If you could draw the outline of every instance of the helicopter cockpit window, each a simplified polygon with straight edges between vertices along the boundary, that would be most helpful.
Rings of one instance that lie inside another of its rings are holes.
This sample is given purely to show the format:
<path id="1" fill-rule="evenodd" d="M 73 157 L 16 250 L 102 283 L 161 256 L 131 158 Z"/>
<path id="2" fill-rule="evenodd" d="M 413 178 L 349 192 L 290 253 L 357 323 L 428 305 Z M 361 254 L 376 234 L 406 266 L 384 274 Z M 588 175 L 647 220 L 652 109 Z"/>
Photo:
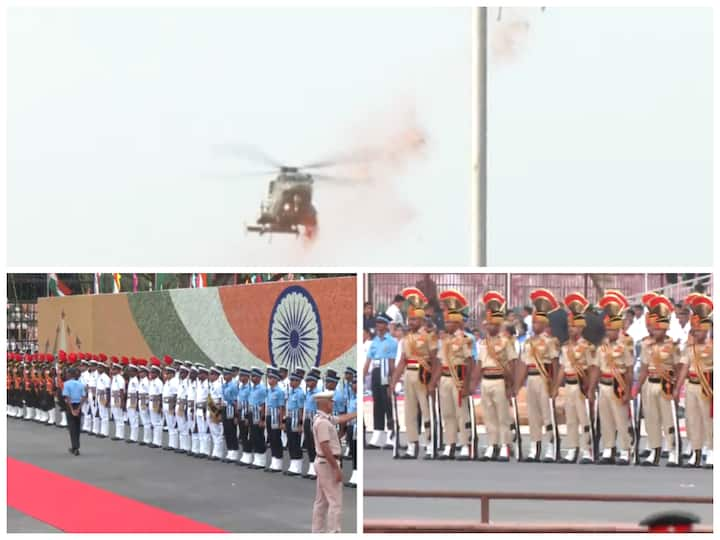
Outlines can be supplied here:
<path id="1" fill-rule="evenodd" d="M 271 194 L 273 193 L 275 184 L 275 181 L 270 181 L 268 188 L 268 193 Z"/>

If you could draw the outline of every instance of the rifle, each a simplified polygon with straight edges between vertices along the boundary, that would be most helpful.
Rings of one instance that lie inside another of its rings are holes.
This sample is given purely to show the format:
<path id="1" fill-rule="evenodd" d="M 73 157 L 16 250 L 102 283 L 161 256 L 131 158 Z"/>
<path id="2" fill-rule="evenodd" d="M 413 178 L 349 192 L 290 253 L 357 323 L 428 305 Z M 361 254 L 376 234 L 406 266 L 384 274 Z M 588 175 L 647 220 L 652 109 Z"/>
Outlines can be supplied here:
<path id="1" fill-rule="evenodd" d="M 514 452 L 515 450 L 515 459 L 518 461 L 522 461 L 523 457 L 522 446 L 522 442 L 520 428 L 519 410 L 516 397 L 514 394 L 511 398 L 511 402 L 513 410 L 514 418 L 514 431 L 515 435 L 514 439 L 515 445 Z"/>
<path id="2" fill-rule="evenodd" d="M 400 428 L 399 423 L 397 401 L 397 397 L 393 387 L 391 390 L 392 396 L 393 417 L 394 425 L 394 438 L 393 443 L 392 454 L 393 458 L 399 458 L 399 444 Z"/>
<path id="3" fill-rule="evenodd" d="M 467 401 L 469 409 L 470 427 L 470 460 L 476 460 L 477 445 L 477 441 L 476 420 L 474 402 L 472 391 L 471 389 L 467 397 Z"/>

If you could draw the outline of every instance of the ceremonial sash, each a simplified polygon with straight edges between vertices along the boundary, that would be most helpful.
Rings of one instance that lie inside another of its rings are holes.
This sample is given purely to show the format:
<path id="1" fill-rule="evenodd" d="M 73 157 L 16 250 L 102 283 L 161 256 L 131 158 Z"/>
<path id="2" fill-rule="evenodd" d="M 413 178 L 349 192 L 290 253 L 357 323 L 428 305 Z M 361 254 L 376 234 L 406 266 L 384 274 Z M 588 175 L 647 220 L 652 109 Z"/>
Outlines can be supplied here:
<path id="1" fill-rule="evenodd" d="M 703 397 L 712 401 L 713 395 L 713 389 L 708 379 L 705 375 L 705 371 L 703 370 L 703 366 L 697 354 L 694 342 L 692 346 L 693 354 L 693 365 L 696 371 L 701 385 Z"/>

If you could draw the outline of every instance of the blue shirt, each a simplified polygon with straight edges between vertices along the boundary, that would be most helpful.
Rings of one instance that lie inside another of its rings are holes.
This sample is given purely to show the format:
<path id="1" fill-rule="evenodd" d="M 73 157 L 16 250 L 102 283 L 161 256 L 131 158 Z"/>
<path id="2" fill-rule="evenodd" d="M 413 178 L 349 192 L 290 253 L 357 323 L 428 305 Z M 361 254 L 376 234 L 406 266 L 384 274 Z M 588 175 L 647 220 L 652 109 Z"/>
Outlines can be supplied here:
<path id="1" fill-rule="evenodd" d="M 357 412 L 357 396 L 355 393 L 351 393 L 347 403 L 347 412 L 350 413 Z"/>
<path id="2" fill-rule="evenodd" d="M 299 386 L 296 388 L 290 388 L 290 393 L 287 406 L 288 411 L 292 411 L 304 408 L 305 400 L 305 392 Z"/>
<path id="3" fill-rule="evenodd" d="M 339 386 L 334 390 L 333 407 L 333 414 L 336 415 L 343 414 L 346 409 L 346 398 L 344 390 Z"/>
<path id="4" fill-rule="evenodd" d="M 473 360 L 477 361 L 478 357 L 477 351 L 476 342 L 477 341 L 475 337 L 471 332 L 466 331 L 464 332 L 466 336 L 471 338 L 472 342 L 471 348 L 472 352 L 472 356 Z"/>
<path id="5" fill-rule="evenodd" d="M 227 404 L 234 404 L 238 394 L 239 390 L 237 383 L 231 381 L 223 384 L 222 391 L 223 397 L 223 401 Z"/>
<path id="6" fill-rule="evenodd" d="M 251 406 L 262 406 L 266 400 L 267 390 L 266 386 L 260 383 L 253 387 L 250 393 L 250 397 L 249 401 Z"/>
<path id="7" fill-rule="evenodd" d="M 373 360 L 390 359 L 395 359 L 396 357 L 398 344 L 396 339 L 392 337 L 388 332 L 382 338 L 378 335 L 373 338 L 368 353 L 368 358 Z"/>
<path id="8" fill-rule="evenodd" d="M 273 387 L 268 386 L 266 396 L 266 407 L 271 408 L 279 408 L 285 406 L 285 391 L 277 385 Z"/>
<path id="9" fill-rule="evenodd" d="M 238 388 L 237 397 L 237 402 L 241 403 L 249 401 L 250 396 L 252 388 L 250 382 L 243 385 L 242 382 Z"/>
<path id="10" fill-rule="evenodd" d="M 306 416 L 313 413 L 317 413 L 317 405 L 315 400 L 311 397 L 319 391 L 316 387 L 312 389 L 307 389 L 305 399 L 305 408 L 304 406 Z"/>
<path id="11" fill-rule="evenodd" d="M 76 404 L 80 403 L 82 399 L 86 394 L 85 387 L 79 380 L 71 379 L 64 382 L 63 393 L 61 394 L 65 397 L 69 398 L 71 403 Z"/>

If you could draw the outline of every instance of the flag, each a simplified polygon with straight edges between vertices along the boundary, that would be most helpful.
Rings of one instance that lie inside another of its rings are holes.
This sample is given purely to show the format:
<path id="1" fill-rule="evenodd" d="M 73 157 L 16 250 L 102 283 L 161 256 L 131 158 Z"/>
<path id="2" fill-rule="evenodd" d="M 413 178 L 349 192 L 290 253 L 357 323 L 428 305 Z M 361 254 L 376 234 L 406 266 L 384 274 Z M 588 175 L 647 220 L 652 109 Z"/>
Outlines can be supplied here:
<path id="1" fill-rule="evenodd" d="M 164 283 L 166 279 L 167 275 L 167 274 L 158 273 L 156 274 L 155 285 L 155 289 L 159 291 L 163 289 Z"/>
<path id="2" fill-rule="evenodd" d="M 48 291 L 50 296 L 64 296 L 72 294 L 72 290 L 62 281 L 58 278 L 57 274 L 53 273 L 48 275 Z"/>
<path id="3" fill-rule="evenodd" d="M 113 273 L 113 293 L 119 293 L 121 290 L 121 274 L 117 273 Z"/>
<path id="4" fill-rule="evenodd" d="M 99 294 L 100 292 L 100 278 L 101 274 L 99 273 L 94 273 L 94 282 L 93 286 L 94 290 L 94 294 Z"/>
<path id="5" fill-rule="evenodd" d="M 196 287 L 199 288 L 203 288 L 207 286 L 207 274 L 201 273 L 200 274 L 196 274 Z"/>
<path id="6" fill-rule="evenodd" d="M 137 274 L 134 273 L 133 276 L 133 292 L 138 292 L 138 278 Z"/>

